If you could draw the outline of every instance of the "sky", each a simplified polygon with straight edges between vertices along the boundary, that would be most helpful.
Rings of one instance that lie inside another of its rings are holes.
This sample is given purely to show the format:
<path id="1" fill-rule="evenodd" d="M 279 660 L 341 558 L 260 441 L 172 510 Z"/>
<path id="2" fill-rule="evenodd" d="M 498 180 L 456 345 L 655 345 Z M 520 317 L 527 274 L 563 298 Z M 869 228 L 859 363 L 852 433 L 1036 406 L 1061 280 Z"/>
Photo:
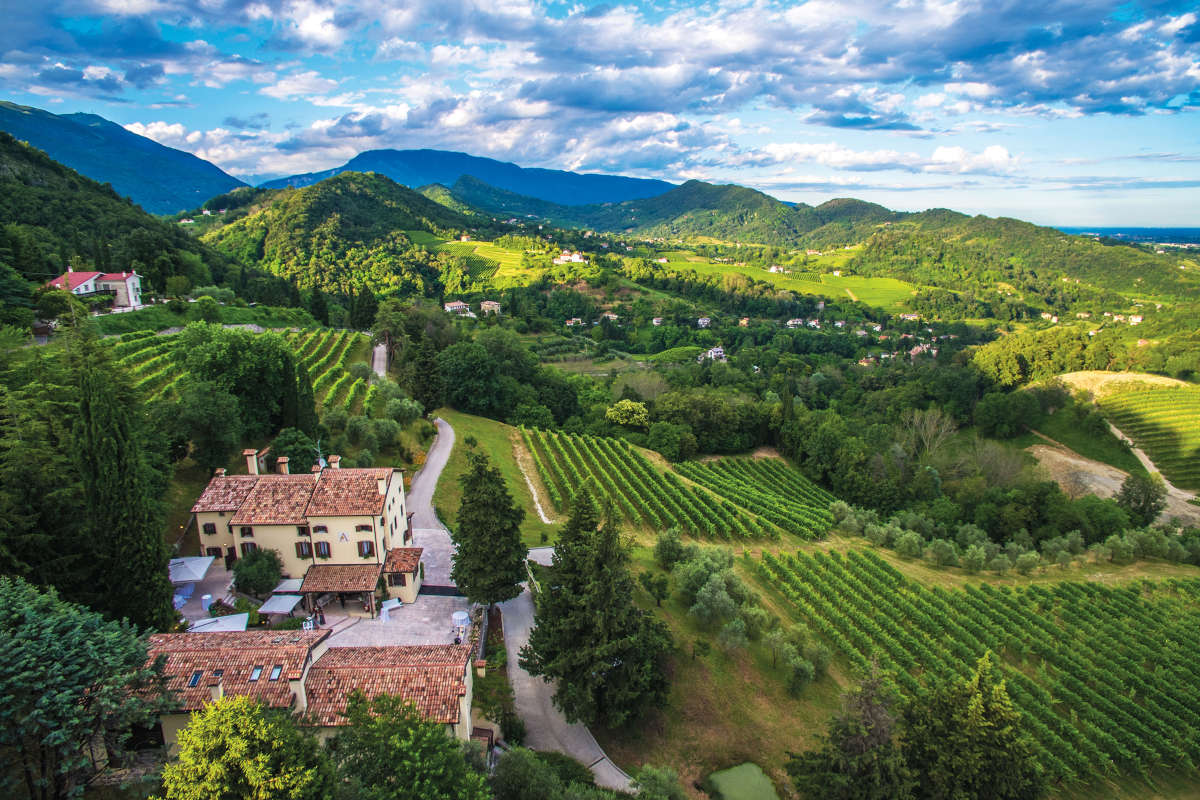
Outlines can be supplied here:
<path id="1" fill-rule="evenodd" d="M 1055 225 L 1200 226 L 1200 9 L 1195 0 L 1128 2 L 1078 0 L 810 0 L 803 2 L 578 3 L 494 0 L 7 0 L 0 32 L 0 97 L 58 113 L 93 112 L 162 143 L 194 153 L 247 182 L 338 166 L 365 149 L 427 147 L 462 151 L 532 166 L 752 186 L 782 199 L 815 204 L 836 197 L 858 197 L 904 211 L 940 207 Z"/>

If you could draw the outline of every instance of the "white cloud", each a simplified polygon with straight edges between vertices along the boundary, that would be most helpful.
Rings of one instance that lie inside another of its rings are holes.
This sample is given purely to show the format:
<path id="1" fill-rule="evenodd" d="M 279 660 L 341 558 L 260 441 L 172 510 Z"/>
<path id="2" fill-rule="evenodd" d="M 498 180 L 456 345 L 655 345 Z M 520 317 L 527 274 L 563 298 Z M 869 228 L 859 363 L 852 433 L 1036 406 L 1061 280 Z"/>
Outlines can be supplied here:
<path id="1" fill-rule="evenodd" d="M 306 95 L 322 94 L 337 88 L 338 82 L 321 76 L 315 71 L 311 70 L 289 75 L 279 80 L 273 84 L 260 89 L 260 93 L 280 100 L 286 100 Z"/>

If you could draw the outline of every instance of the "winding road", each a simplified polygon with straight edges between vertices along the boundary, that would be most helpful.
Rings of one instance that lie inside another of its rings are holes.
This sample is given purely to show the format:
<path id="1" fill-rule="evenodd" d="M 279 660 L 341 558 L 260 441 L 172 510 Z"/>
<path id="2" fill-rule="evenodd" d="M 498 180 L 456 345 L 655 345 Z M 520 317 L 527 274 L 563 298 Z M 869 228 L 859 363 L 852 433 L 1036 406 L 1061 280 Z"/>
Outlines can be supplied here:
<path id="1" fill-rule="evenodd" d="M 585 725 L 569 723 L 552 702 L 553 686 L 521 669 L 519 662 L 519 650 L 527 643 L 534 621 L 534 604 L 527 586 L 517 598 L 499 604 L 503 617 L 508 673 L 513 687 L 517 711 L 526 724 L 526 745 L 536 750 L 550 750 L 564 753 L 590 767 L 599 786 L 623 791 L 632 791 L 631 778 L 608 758 Z M 438 432 L 422 467 L 414 476 L 406 498 L 408 509 L 412 512 L 415 544 L 423 548 L 426 583 L 450 585 L 449 573 L 453 554 L 453 545 L 446 527 L 438 518 L 433 506 L 433 495 L 439 477 L 447 462 L 455 441 L 454 429 L 442 418 L 435 419 Z M 552 547 L 530 549 L 530 558 L 548 565 L 553 552 Z"/>

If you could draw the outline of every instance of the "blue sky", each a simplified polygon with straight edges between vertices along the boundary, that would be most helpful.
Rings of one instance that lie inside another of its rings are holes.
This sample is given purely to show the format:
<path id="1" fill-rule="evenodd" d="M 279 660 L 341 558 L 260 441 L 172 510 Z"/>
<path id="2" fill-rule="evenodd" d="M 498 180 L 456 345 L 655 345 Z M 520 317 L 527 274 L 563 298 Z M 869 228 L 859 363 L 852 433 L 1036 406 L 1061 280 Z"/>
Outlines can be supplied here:
<path id="1" fill-rule="evenodd" d="M 60 113 L 97 113 L 162 143 L 190 151 L 249 181 L 339 165 L 363 150 L 388 147 L 453 149 L 538 166 L 683 180 L 690 178 L 751 185 L 784 199 L 810 202 L 851 195 L 903 210 L 941 207 L 1063 225 L 1200 225 L 1200 12 L 1194 0 L 1133 2 L 1036 0 L 810 0 L 806 2 L 594 3 L 446 0 L 13 0 L 0 27 L 0 96 Z"/>

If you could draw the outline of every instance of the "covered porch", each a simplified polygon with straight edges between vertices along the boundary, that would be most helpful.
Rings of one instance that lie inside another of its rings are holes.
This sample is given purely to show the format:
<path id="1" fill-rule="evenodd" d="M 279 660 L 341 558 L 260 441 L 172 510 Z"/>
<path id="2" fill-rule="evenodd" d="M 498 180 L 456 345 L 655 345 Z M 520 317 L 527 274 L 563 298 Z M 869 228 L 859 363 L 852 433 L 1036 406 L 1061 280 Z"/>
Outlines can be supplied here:
<path id="1" fill-rule="evenodd" d="M 337 603 L 337 610 L 350 616 L 373 618 L 377 616 L 376 592 L 384 566 L 377 563 L 356 565 L 334 564 L 313 564 L 306 572 L 300 587 L 300 592 L 306 599 L 306 605 L 315 611 L 333 603 Z"/>

